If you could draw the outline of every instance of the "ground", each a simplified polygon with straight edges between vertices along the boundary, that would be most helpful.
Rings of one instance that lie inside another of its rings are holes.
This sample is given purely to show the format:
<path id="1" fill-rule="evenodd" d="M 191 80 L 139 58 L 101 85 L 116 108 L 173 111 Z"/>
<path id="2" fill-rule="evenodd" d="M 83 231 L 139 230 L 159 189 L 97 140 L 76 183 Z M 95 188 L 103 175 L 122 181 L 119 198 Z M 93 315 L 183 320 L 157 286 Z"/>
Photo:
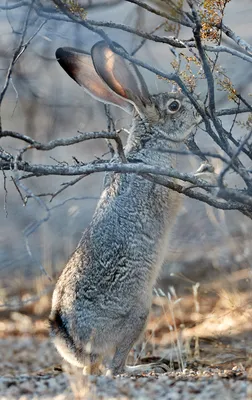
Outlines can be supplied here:
<path id="1" fill-rule="evenodd" d="M 248 286 L 240 284 L 249 280 L 245 272 L 241 270 L 237 276 L 238 284 L 223 290 L 224 284 L 219 278 L 217 283 L 212 282 L 211 287 L 195 284 L 179 298 L 174 288 L 170 288 L 166 296 L 161 289 L 156 290 L 150 317 L 140 354 L 132 353 L 128 362 L 134 363 L 138 356 L 144 363 L 162 358 L 169 368 L 169 372 L 131 377 L 125 375 L 116 377 L 100 376 L 84 377 L 80 371 L 74 371 L 64 364 L 50 341 L 48 334 L 47 316 L 50 308 L 50 292 L 16 310 L 10 310 L 19 307 L 12 302 L 2 309 L 0 316 L 0 400 L 54 399 L 58 400 L 75 399 L 126 399 L 171 399 L 201 400 L 214 399 L 252 399 L 252 366 L 251 333 L 252 323 L 251 294 Z M 18 295 L 26 301 L 29 295 L 24 291 Z"/>

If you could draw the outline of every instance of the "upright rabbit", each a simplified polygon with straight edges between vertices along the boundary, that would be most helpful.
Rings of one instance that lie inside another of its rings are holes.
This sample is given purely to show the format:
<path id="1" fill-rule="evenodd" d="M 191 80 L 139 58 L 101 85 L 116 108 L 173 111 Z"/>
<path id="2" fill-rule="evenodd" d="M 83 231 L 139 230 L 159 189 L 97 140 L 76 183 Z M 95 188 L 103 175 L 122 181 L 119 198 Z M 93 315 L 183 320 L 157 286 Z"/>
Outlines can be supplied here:
<path id="1" fill-rule="evenodd" d="M 90 373 L 98 373 L 100 364 L 106 363 L 114 375 L 128 370 L 141 371 L 145 366 L 125 367 L 128 354 L 144 329 L 151 304 L 152 289 L 163 262 L 168 236 L 179 209 L 179 198 L 176 192 L 147 180 L 136 174 L 110 173 L 107 177 L 105 186 L 92 219 L 80 242 L 60 276 L 53 293 L 51 314 L 49 318 L 52 338 L 59 352 L 66 361 L 79 367 L 90 366 Z M 59 48 L 56 53 L 57 60 L 67 73 L 91 95 L 103 102 L 111 103 L 122 108 L 133 115 L 132 127 L 125 147 L 125 154 L 128 162 L 135 162 L 164 167 L 175 167 L 176 156 L 166 151 L 177 148 L 199 121 L 196 111 L 187 98 L 180 93 L 163 93 L 156 95 L 149 95 L 147 87 L 137 68 L 122 57 L 116 54 L 102 41 L 93 46 L 91 55 L 69 48 Z"/>

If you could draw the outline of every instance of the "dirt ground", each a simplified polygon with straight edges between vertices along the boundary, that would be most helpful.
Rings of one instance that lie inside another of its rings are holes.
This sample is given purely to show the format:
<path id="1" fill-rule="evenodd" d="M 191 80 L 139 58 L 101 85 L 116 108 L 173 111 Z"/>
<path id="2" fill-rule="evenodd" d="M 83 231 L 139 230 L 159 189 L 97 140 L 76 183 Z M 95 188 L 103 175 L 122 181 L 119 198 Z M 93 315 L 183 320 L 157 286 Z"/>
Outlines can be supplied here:
<path id="1" fill-rule="evenodd" d="M 168 373 L 157 375 L 150 375 L 135 377 L 128 377 L 124 376 L 112 378 L 103 376 L 86 378 L 78 374 L 68 374 L 61 371 L 60 367 L 54 364 L 59 359 L 48 339 L 35 338 L 29 337 L 19 338 L 12 337 L 1 340 L 1 357 L 3 361 L 1 367 L 0 393 L 1 399 L 55 399 L 59 400 L 72 399 L 158 399 L 176 400 L 183 399 L 252 399 L 252 382 L 248 381 L 247 375 L 243 368 L 236 367 L 227 369 L 206 367 L 202 368 L 194 367 L 186 368 L 181 372 L 172 371 Z"/>
<path id="2" fill-rule="evenodd" d="M 194 284 L 182 297 L 178 297 L 174 288 L 170 288 L 166 295 L 158 289 L 154 298 L 152 310 L 140 353 L 132 352 L 128 363 L 136 363 L 138 357 L 143 363 L 161 359 L 168 366 L 168 372 L 156 374 L 152 373 L 133 377 L 124 375 L 116 377 L 102 376 L 84 377 L 80 371 L 74 371 L 64 364 L 48 338 L 47 316 L 50 308 L 50 293 L 40 297 L 38 301 L 28 302 L 26 306 L 19 309 L 13 302 L 0 312 L 0 400 L 54 399 L 58 400 L 75 399 L 140 399 L 194 400 L 221 399 L 252 399 L 252 314 L 252 295 L 250 290 L 239 283 L 249 282 L 245 271 L 239 271 L 237 278 L 239 284 L 225 289 L 221 280 L 208 286 Z M 25 301 L 31 296 L 24 291 L 18 295 Z"/>

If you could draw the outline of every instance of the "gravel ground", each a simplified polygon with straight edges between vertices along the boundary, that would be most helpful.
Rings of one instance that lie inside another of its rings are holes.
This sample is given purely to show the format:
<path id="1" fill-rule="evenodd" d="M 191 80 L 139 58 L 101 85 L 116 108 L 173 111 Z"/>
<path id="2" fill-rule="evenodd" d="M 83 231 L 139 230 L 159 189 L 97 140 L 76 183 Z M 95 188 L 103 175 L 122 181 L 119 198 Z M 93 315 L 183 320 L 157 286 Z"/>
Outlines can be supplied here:
<path id="1" fill-rule="evenodd" d="M 136 399 L 141 400 L 145 399 L 188 400 L 200 399 L 204 400 L 209 399 L 252 399 L 252 383 L 248 383 L 244 376 L 237 378 L 224 379 L 220 377 L 218 372 L 205 371 L 208 377 L 198 376 L 196 372 L 192 371 L 176 374 L 155 376 L 135 377 L 134 378 L 124 377 L 111 378 L 102 376 L 100 377 L 90 377 L 88 381 L 80 380 L 76 383 L 74 378 L 70 377 L 63 373 L 54 376 L 54 374 L 38 375 L 21 375 L 18 377 L 5 377 L 1 378 L 1 399 L 18 399 L 22 400 L 35 399 L 55 399 L 62 400 L 75 398 L 86 399 Z"/>
<path id="2" fill-rule="evenodd" d="M 205 400 L 209 399 L 234 400 L 252 399 L 252 333 L 252 291 L 240 292 L 220 292 L 218 296 L 206 295 L 204 286 L 198 297 L 201 312 L 195 313 L 195 299 L 192 295 L 186 296 L 179 301 L 155 297 L 141 352 L 141 362 L 150 362 L 162 357 L 162 363 L 169 365 L 169 372 L 162 374 L 148 374 L 132 377 L 124 375 L 116 377 L 100 376 L 83 377 L 81 370 L 70 370 L 69 366 L 63 365 L 60 357 L 48 337 L 48 329 L 47 318 L 50 306 L 50 296 L 46 295 L 38 301 L 18 311 L 1 311 L 0 319 L 0 400 L 20 400 L 43 399 L 70 400 L 75 399 L 92 400 L 101 399 L 105 400 L 128 399 Z M 130 362 L 134 360 L 136 353 L 132 352 Z"/>
<path id="3" fill-rule="evenodd" d="M 74 371 L 63 372 L 60 364 L 61 360 L 47 337 L 21 337 L 17 336 L 0 339 L 0 355 L 1 359 L 0 370 L 0 400 L 6 400 L 55 399 L 59 400 L 74 399 L 84 399 L 88 400 L 103 399 L 136 399 L 140 400 L 147 399 L 185 400 L 228 399 L 252 399 L 252 383 L 248 374 L 243 367 L 236 366 L 228 369 L 204 367 L 185 368 L 182 372 L 173 371 L 163 374 L 147 374 L 143 376 L 131 377 L 127 376 L 113 377 L 100 376 L 83 377 L 80 372 Z"/>

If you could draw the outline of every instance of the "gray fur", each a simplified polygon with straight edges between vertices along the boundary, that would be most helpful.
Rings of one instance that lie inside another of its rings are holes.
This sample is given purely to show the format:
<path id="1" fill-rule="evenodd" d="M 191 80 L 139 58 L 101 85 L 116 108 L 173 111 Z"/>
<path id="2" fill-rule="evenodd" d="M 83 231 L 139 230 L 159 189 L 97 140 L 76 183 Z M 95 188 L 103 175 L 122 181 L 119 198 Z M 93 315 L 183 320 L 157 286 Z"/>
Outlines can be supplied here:
<path id="1" fill-rule="evenodd" d="M 125 369 L 125 365 L 129 351 L 144 330 L 152 299 L 152 289 L 163 262 L 168 237 L 179 209 L 180 201 L 178 193 L 153 183 L 135 174 L 110 173 L 107 177 L 105 186 L 92 219 L 80 242 L 59 278 L 53 294 L 52 309 L 50 316 L 51 335 L 59 352 L 68 362 L 84 368 L 90 362 L 92 373 L 96 373 L 102 359 L 109 360 L 109 366 L 114 374 L 122 373 Z M 166 152 L 160 152 L 160 148 L 173 149 L 179 146 L 178 141 L 183 141 L 197 122 L 196 112 L 187 98 L 178 93 L 165 93 L 149 97 L 149 104 L 145 106 L 144 116 L 135 111 L 131 130 L 125 149 L 125 154 L 128 161 L 135 161 L 162 167 L 175 167 L 176 157 Z M 172 98 L 180 99 L 181 109 L 172 115 L 167 108 L 167 101 Z"/>

